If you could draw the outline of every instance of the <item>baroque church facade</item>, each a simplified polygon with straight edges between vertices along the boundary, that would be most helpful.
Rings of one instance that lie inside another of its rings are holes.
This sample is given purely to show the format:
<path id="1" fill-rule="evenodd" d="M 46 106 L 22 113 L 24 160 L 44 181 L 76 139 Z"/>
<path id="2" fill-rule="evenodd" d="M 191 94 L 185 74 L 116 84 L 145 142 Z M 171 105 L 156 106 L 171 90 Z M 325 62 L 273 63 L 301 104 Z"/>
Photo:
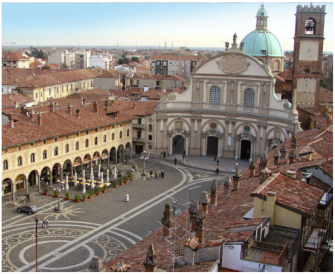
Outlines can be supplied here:
<path id="1" fill-rule="evenodd" d="M 273 66 L 279 71 L 282 67 L 282 50 L 279 42 L 275 45 L 253 36 L 258 44 L 257 48 L 254 47 L 252 55 L 247 54 L 242 47 L 246 46 L 250 49 L 249 43 L 253 39 L 246 37 L 239 47 L 236 41 L 237 37 L 235 33 L 231 47 L 226 42 L 226 49 L 224 53 L 216 56 L 199 65 L 192 74 L 190 85 L 183 93 L 170 93 L 167 100 L 162 99 L 156 112 L 156 153 L 166 152 L 169 156 L 179 154 L 224 157 L 247 160 L 251 161 L 268 152 L 289 138 L 296 132 L 301 131 L 295 99 L 291 103 L 281 99 L 281 94 L 275 92 L 275 76 L 272 72 Z M 256 28 L 257 32 L 268 31 L 261 27 L 261 19 L 267 19 L 267 14 L 263 6 L 257 14 Z M 265 53 L 264 59 L 255 55 Z"/>

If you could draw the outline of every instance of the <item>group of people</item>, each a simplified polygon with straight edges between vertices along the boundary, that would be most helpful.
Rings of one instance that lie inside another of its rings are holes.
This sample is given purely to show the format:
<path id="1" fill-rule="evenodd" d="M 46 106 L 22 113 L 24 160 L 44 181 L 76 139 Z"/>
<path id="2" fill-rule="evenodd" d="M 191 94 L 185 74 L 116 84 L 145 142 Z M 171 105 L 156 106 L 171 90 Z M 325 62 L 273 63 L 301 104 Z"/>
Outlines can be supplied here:
<path id="1" fill-rule="evenodd" d="M 217 167 L 215 171 L 216 174 L 220 173 L 219 172 L 219 167 L 218 169 L 219 164 L 219 160 L 215 155 L 214 157 L 214 161 L 216 161 L 216 167 Z"/>
<path id="2" fill-rule="evenodd" d="M 160 156 L 161 158 L 165 158 L 166 156 L 166 152 L 165 151 L 160 153 L 162 154 Z"/>
<path id="3" fill-rule="evenodd" d="M 151 171 L 149 173 L 151 178 L 164 178 L 165 172 L 164 174 L 164 170 L 156 170 L 154 174 L 153 170 L 149 170 Z"/>

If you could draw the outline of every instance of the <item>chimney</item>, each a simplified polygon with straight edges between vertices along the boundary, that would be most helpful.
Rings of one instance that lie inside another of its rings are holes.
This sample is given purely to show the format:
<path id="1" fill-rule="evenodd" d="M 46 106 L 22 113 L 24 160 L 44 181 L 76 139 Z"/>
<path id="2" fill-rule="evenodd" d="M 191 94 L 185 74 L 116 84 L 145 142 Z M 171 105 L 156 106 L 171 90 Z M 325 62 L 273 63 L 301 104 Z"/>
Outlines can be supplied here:
<path id="1" fill-rule="evenodd" d="M 276 199 L 276 192 L 268 191 L 267 193 L 266 210 L 265 208 L 266 213 L 270 219 L 270 223 L 271 225 L 274 224 L 275 205 Z"/>
<path id="2" fill-rule="evenodd" d="M 281 153 L 281 158 L 286 159 L 287 157 L 287 151 L 285 142 L 284 142 L 280 151 Z"/>
<path id="3" fill-rule="evenodd" d="M 32 123 L 33 121 L 34 114 L 35 114 L 33 109 L 32 108 L 29 112 L 30 118 L 31 119 L 29 119 Z"/>
<path id="4" fill-rule="evenodd" d="M 239 173 L 238 163 L 237 165 L 236 163 L 236 168 L 235 175 L 233 177 L 233 191 L 235 191 L 239 189 L 239 185 L 240 177 L 241 177 Z"/>
<path id="5" fill-rule="evenodd" d="M 163 211 L 164 216 L 161 220 L 161 222 L 163 225 L 163 238 L 172 236 L 171 235 L 169 228 L 170 229 L 172 225 L 172 212 L 171 205 L 171 204 L 169 203 L 165 204 L 165 208 L 164 213 Z"/>
<path id="6" fill-rule="evenodd" d="M 107 99 L 105 102 L 105 110 L 108 111 L 109 111 L 109 103 Z"/>
<path id="7" fill-rule="evenodd" d="M 271 169 L 270 171 L 266 166 L 260 173 L 261 173 L 260 182 L 260 184 L 262 184 L 269 178 L 272 173 Z"/>
<path id="8" fill-rule="evenodd" d="M 93 256 L 91 264 L 89 268 L 89 271 L 94 272 L 106 272 L 106 266 L 104 266 L 100 257 L 98 256 Z"/>
<path id="9" fill-rule="evenodd" d="M 72 107 L 71 103 L 69 103 L 68 108 L 68 113 L 72 115 Z"/>
<path id="10" fill-rule="evenodd" d="M 27 115 L 27 112 L 25 106 L 22 105 L 20 109 L 20 111 L 23 115 Z"/>
<path id="11" fill-rule="evenodd" d="M 265 154 L 261 157 L 260 161 L 261 163 L 260 168 L 265 168 L 267 166 L 268 162 L 268 160 L 266 152 L 263 153 Z"/>
<path id="12" fill-rule="evenodd" d="M 291 145 L 292 149 L 296 149 L 297 145 L 298 145 L 297 142 L 295 135 L 294 133 L 291 139 Z"/>
<path id="13" fill-rule="evenodd" d="M 217 180 L 214 179 L 211 187 L 211 192 L 210 203 L 210 207 L 214 207 L 217 206 Z"/>
<path id="14" fill-rule="evenodd" d="M 230 196 L 231 189 L 232 185 L 232 181 L 230 176 L 227 176 L 225 181 L 224 184 L 224 192 L 223 196 L 226 197 Z"/>
<path id="15" fill-rule="evenodd" d="M 53 101 L 51 101 L 50 108 L 50 112 L 54 113 L 54 105 Z"/>
<path id="16" fill-rule="evenodd" d="M 190 217 L 191 221 L 191 230 L 192 232 L 195 231 L 196 226 L 197 212 L 200 207 L 198 202 L 199 201 L 195 200 L 191 204 L 189 208 Z"/>
<path id="17" fill-rule="evenodd" d="M 208 196 L 208 192 L 204 191 L 203 191 L 201 196 L 199 200 L 200 204 L 201 202 L 203 215 L 206 215 L 208 212 L 208 205 L 210 201 L 209 194 Z"/>
<path id="18" fill-rule="evenodd" d="M 147 254 L 146 259 L 143 263 L 145 268 L 145 272 L 155 272 L 156 269 L 158 264 L 156 257 L 156 253 L 154 249 L 153 244 L 151 244 L 148 250 Z"/>
<path id="19" fill-rule="evenodd" d="M 310 184 L 311 182 L 312 176 L 313 174 L 312 173 L 302 172 L 301 174 L 304 179 L 306 180 L 307 184 Z"/>
<path id="20" fill-rule="evenodd" d="M 294 163 L 296 156 L 296 151 L 293 149 L 291 149 L 289 156 L 289 164 Z"/>
<path id="21" fill-rule="evenodd" d="M 94 104 L 94 112 L 97 113 L 98 113 L 98 109 L 97 102 L 95 99 Z"/>
<path id="22" fill-rule="evenodd" d="M 83 106 L 86 106 L 86 98 L 84 97 L 82 98 Z"/>
<path id="23" fill-rule="evenodd" d="M 15 118 L 14 114 L 10 113 L 9 115 L 10 123 L 10 127 L 13 128 L 14 128 L 14 118 Z"/>
<path id="24" fill-rule="evenodd" d="M 197 241 L 201 244 L 204 239 L 205 231 L 205 218 L 203 214 L 202 215 L 202 210 L 200 210 L 197 212 L 196 227 L 195 231 L 196 235 Z"/>
<path id="25" fill-rule="evenodd" d="M 290 178 L 296 179 L 296 171 L 294 171 L 289 170 L 288 169 L 287 174 Z"/>
<path id="26" fill-rule="evenodd" d="M 80 118 L 80 108 L 78 107 L 76 111 L 77 113 L 77 117 Z"/>
<path id="27" fill-rule="evenodd" d="M 38 114 L 38 125 L 42 126 L 41 113 L 40 111 Z"/>
<path id="28" fill-rule="evenodd" d="M 252 160 L 252 162 L 250 166 L 249 165 L 250 173 L 250 177 L 256 176 L 255 175 L 255 170 L 256 168 L 254 160 Z"/>
<path id="29" fill-rule="evenodd" d="M 18 108 L 19 106 L 18 102 L 14 102 L 14 108 Z"/>
<path id="30" fill-rule="evenodd" d="M 278 148 L 276 148 L 274 154 L 274 165 L 278 165 L 279 163 L 279 159 L 281 155 Z"/>

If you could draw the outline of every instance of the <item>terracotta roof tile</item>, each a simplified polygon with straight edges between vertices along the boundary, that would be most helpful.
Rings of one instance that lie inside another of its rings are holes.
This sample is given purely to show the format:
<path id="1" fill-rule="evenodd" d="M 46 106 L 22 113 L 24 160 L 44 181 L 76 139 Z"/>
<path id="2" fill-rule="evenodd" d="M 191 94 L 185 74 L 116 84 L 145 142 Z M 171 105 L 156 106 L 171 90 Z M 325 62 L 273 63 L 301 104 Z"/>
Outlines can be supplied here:
<path id="1" fill-rule="evenodd" d="M 21 93 L 17 92 L 13 92 L 9 94 L 3 94 L 2 97 L 2 108 L 13 108 L 16 102 L 19 105 L 17 106 L 25 105 L 29 103 L 33 103 L 34 101 L 34 100 L 27 96 Z"/>

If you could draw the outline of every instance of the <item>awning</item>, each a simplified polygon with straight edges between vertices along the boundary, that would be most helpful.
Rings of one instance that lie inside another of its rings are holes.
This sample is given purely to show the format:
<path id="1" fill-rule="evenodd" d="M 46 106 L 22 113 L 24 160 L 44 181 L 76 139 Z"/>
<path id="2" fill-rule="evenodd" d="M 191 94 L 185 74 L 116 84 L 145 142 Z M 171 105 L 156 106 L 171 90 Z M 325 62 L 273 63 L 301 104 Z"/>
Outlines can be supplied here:
<path id="1" fill-rule="evenodd" d="M 102 153 L 101 159 L 102 158 L 103 159 L 108 158 L 108 155 L 106 153 Z"/>
<path id="2" fill-rule="evenodd" d="M 84 159 L 83 162 L 83 164 L 85 164 L 90 162 L 90 159 Z"/>
<path id="3" fill-rule="evenodd" d="M 98 156 L 93 156 L 92 160 L 95 161 L 95 160 L 99 160 L 101 158 Z"/>
<path id="4" fill-rule="evenodd" d="M 81 163 L 76 161 L 73 163 L 73 167 L 75 167 L 81 165 Z"/>

